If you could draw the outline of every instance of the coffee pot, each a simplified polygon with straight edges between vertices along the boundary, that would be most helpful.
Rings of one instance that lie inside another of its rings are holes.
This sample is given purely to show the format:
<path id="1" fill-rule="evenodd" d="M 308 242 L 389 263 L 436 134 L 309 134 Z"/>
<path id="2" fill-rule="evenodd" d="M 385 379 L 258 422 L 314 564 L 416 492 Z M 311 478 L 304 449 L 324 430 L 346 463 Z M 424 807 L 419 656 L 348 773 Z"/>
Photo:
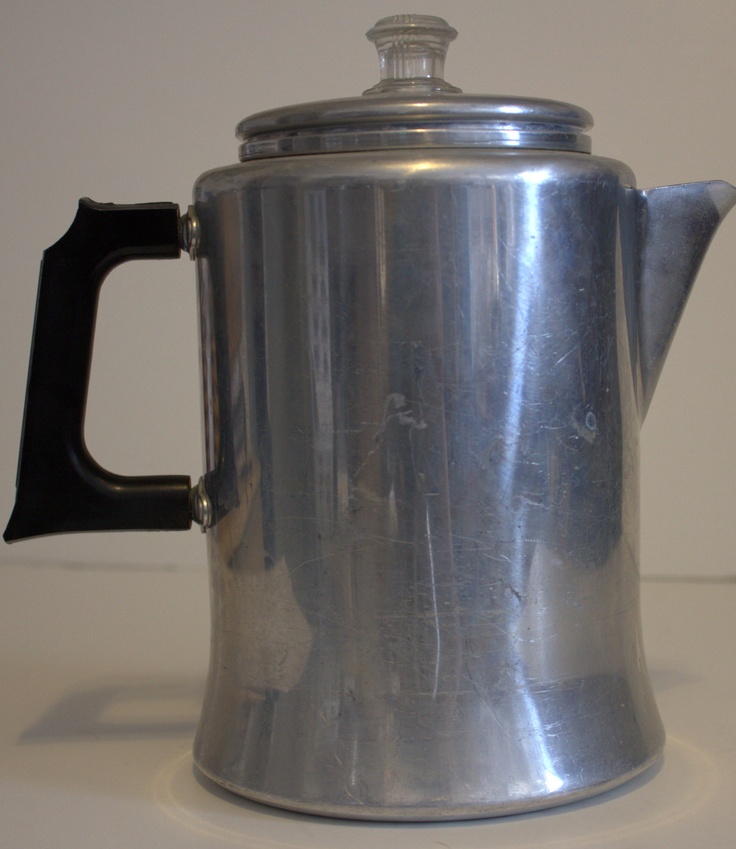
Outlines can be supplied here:
<path id="1" fill-rule="evenodd" d="M 443 79 L 444 52 L 457 33 L 440 17 L 405 15 L 382 19 L 367 33 L 379 51 L 381 80 L 361 96 L 269 110 L 239 123 L 240 162 L 204 173 L 184 216 L 173 203 L 116 206 L 83 199 L 69 231 L 43 255 L 14 509 L 5 540 L 76 531 L 202 528 L 208 538 L 212 623 L 210 668 L 193 757 L 202 773 L 250 799 L 294 810 L 356 819 L 425 820 L 476 818 L 538 809 L 588 797 L 636 776 L 658 758 L 665 739 L 645 664 L 639 612 L 639 432 L 699 264 L 716 227 L 736 201 L 736 188 L 720 181 L 639 190 L 627 165 L 591 154 L 588 112 L 557 101 L 464 94 Z M 186 476 L 122 477 L 98 466 L 85 447 L 83 428 L 97 300 L 105 274 L 127 259 L 177 258 L 183 248 L 197 261 L 205 444 L 204 473 L 195 487 Z"/>

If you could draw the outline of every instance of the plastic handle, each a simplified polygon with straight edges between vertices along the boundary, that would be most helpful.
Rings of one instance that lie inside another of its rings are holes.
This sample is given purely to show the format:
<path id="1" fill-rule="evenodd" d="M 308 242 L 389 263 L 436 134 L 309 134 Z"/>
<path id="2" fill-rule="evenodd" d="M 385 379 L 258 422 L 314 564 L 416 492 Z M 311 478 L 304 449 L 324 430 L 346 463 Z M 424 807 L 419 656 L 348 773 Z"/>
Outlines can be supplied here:
<path id="1" fill-rule="evenodd" d="M 8 542 L 37 536 L 80 531 L 178 529 L 191 528 L 190 479 L 185 476 L 128 477 L 112 474 L 97 464 L 86 449 L 83 432 L 98 298 L 102 282 L 112 268 L 130 259 L 179 257 L 179 207 L 170 203 L 131 205 L 100 204 L 83 198 L 71 227 L 61 239 L 44 252 L 39 285 L 14 509 L 3 537 Z"/>

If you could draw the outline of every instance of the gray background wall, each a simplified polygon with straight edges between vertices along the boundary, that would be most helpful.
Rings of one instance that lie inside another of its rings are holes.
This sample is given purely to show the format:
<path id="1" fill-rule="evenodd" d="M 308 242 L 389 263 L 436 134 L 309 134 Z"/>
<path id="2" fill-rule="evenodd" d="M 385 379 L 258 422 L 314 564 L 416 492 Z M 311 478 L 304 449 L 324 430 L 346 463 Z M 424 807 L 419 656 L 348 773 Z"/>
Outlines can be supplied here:
<path id="1" fill-rule="evenodd" d="M 736 5 L 728 0 L 616 0 L 423 1 L 410 8 L 385 2 L 210 0 L 55 0 L 4 0 L 0 38 L 0 410 L 0 521 L 10 514 L 40 255 L 67 230 L 80 196 L 121 203 L 172 200 L 186 207 L 197 174 L 236 159 L 235 123 L 249 113 L 294 102 L 358 94 L 378 78 L 374 49 L 362 35 L 380 16 L 413 10 L 442 16 L 460 31 L 446 62 L 447 79 L 467 91 L 549 97 L 585 106 L 595 116 L 594 153 L 623 160 L 634 169 L 641 187 L 714 178 L 736 182 L 736 116 L 734 108 Z M 734 431 L 736 412 L 736 213 L 725 222 L 708 255 L 676 339 L 642 434 L 643 570 L 651 574 L 736 574 L 736 442 Z M 201 471 L 199 386 L 194 266 L 184 258 L 178 262 L 129 264 L 115 271 L 102 290 L 87 422 L 88 445 L 101 464 L 124 474 L 188 473 L 196 480 Z M 177 534 L 120 534 L 56 537 L 0 548 L 0 561 L 56 559 L 73 563 L 204 564 L 203 537 L 196 531 Z"/>

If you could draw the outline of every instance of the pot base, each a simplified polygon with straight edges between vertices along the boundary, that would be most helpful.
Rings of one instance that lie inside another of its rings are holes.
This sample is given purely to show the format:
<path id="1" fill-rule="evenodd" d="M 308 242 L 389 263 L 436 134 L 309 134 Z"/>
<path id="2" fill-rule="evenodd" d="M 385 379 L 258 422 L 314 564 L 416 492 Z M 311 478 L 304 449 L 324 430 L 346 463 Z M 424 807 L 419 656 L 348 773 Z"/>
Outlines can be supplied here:
<path id="1" fill-rule="evenodd" d="M 567 805 L 608 792 L 635 778 L 658 763 L 662 754 L 661 750 L 651 758 L 625 774 L 604 782 L 575 790 L 522 800 L 490 800 L 485 804 L 475 802 L 465 805 L 447 805 L 429 804 L 425 806 L 390 807 L 363 805 L 333 805 L 299 801 L 289 798 L 247 790 L 212 774 L 195 762 L 196 767 L 204 777 L 220 787 L 247 800 L 271 807 L 303 814 L 343 819 L 384 822 L 429 822 L 475 820 L 522 814 Z"/>

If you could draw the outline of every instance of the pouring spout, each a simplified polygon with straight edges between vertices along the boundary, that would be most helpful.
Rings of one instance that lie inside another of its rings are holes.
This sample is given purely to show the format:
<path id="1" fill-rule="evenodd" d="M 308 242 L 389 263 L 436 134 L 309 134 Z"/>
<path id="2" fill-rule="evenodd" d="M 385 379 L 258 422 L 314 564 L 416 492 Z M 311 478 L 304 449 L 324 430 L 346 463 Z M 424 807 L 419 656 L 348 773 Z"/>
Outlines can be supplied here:
<path id="1" fill-rule="evenodd" d="M 736 188 L 722 180 L 652 188 L 638 192 L 637 230 L 639 250 L 638 297 L 638 333 L 641 382 L 641 417 L 643 421 L 648 409 L 673 337 L 704 255 L 718 226 L 728 212 L 736 203 Z"/>

